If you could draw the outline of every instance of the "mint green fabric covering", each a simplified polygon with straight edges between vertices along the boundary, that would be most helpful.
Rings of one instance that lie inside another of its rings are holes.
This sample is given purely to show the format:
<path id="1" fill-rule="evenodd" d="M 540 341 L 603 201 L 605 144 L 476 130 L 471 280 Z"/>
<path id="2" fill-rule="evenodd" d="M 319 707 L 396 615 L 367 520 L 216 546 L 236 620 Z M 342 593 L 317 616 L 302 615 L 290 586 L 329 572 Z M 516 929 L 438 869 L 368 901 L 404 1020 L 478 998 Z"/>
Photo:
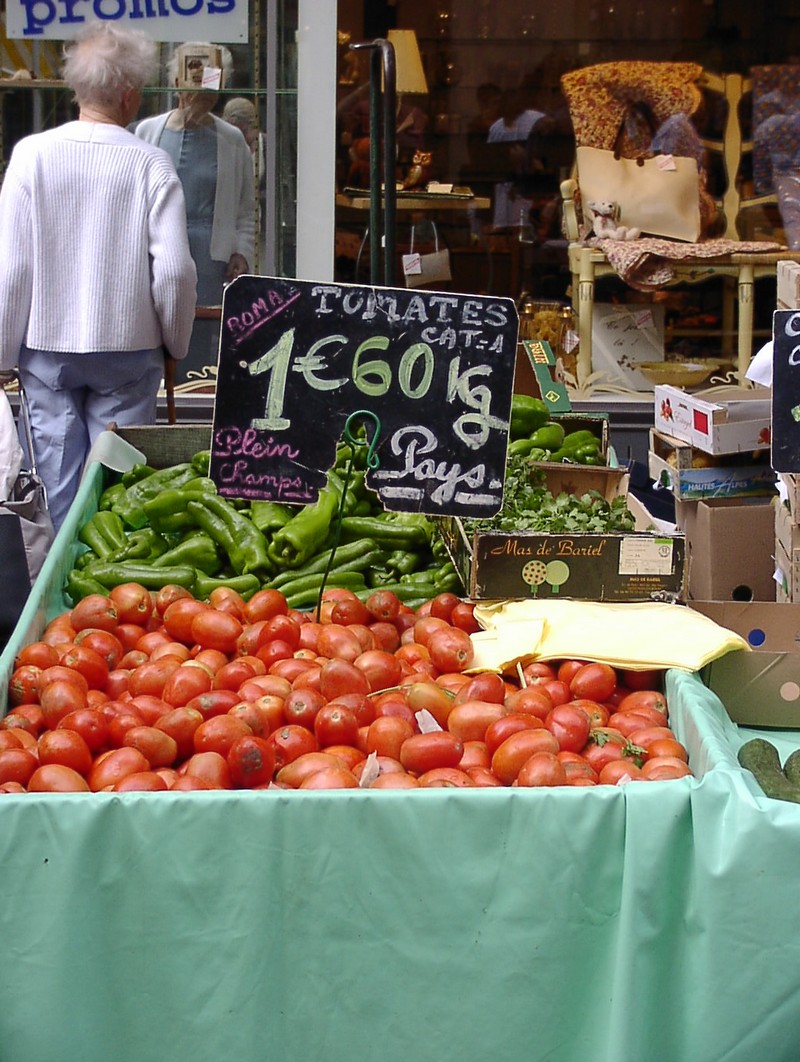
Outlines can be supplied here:
<path id="1" fill-rule="evenodd" d="M 0 803 L 0 1058 L 25 1062 L 163 1062 L 164 1058 L 206 1060 L 423 1060 L 476 1059 L 636 1062 L 647 1060 L 796 1060 L 800 1017 L 800 807 L 763 799 L 734 759 L 738 734 L 714 696 L 692 675 L 670 672 L 668 690 L 675 728 L 684 736 L 701 779 L 592 789 L 384 792 L 38 795 L 4 796 Z"/>
<path id="2" fill-rule="evenodd" d="M 800 805 L 767 800 L 736 762 L 736 749 L 752 733 L 738 730 L 696 675 L 672 671 L 666 684 L 673 726 L 688 748 L 697 778 L 590 789 L 188 793 L 0 796 L 0 1060 L 6 1062 L 352 1062 L 444 1062 L 495 1059 L 505 1062 L 795 1062 L 800 1052 Z M 60 607 L 59 590 L 79 520 L 96 507 L 98 483 L 89 476 L 49 559 L 47 571 L 0 666 Z M 769 735 L 786 752 L 800 744 L 800 735 Z"/>

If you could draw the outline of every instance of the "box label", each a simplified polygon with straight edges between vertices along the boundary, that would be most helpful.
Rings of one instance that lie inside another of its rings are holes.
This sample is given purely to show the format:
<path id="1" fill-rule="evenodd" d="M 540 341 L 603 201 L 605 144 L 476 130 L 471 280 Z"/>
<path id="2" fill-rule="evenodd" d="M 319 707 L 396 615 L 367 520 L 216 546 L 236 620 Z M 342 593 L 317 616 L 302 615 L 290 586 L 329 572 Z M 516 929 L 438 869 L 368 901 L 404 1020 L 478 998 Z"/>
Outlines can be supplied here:
<path id="1" fill-rule="evenodd" d="M 641 536 L 630 536 L 623 539 L 620 544 L 619 571 L 620 575 L 667 575 L 673 570 L 673 540 L 668 538 L 649 538 Z"/>

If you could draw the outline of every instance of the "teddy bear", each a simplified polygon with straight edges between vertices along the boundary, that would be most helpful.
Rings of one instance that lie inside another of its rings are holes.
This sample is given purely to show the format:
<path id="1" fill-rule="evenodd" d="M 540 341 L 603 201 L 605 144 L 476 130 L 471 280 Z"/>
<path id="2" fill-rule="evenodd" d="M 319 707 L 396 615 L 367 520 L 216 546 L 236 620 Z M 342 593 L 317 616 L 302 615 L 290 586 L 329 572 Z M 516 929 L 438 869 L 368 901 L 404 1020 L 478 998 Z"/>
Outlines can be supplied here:
<path id="1" fill-rule="evenodd" d="M 592 215 L 592 232 L 599 239 L 622 240 L 630 240 L 637 239 L 641 234 L 640 228 L 618 225 L 619 211 L 618 203 L 607 201 L 594 201 L 587 203 Z"/>

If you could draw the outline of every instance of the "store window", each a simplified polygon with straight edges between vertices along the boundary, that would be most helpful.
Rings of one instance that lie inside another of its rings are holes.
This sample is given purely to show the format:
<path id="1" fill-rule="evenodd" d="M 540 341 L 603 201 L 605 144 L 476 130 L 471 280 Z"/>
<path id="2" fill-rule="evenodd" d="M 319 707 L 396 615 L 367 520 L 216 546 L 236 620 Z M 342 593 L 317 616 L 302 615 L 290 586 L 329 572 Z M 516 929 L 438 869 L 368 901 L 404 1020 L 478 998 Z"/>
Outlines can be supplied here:
<path id="1" fill-rule="evenodd" d="M 296 265 L 297 87 L 296 52 L 297 0 L 250 0 L 241 33 L 246 42 L 226 44 L 232 62 L 212 113 L 238 124 L 251 147 L 253 162 L 253 221 L 257 236 L 250 271 L 265 275 L 294 275 Z M 2 140 L 0 154 L 3 166 L 20 137 L 72 120 L 77 113 L 69 91 L 58 79 L 63 41 L 10 39 L 3 34 L 3 76 L 0 80 L 0 106 L 2 110 Z M 177 44 L 159 41 L 159 81 L 145 90 L 139 120 L 165 113 L 176 105 L 176 95 L 170 81 L 169 62 Z M 216 339 L 211 335 L 201 364 L 186 367 L 177 392 L 213 391 L 216 357 Z M 198 314 L 213 322 L 215 306 L 200 306 Z"/>
<path id="2" fill-rule="evenodd" d="M 431 249 L 436 239 L 449 253 L 452 280 L 439 286 L 518 297 L 527 291 L 540 300 L 569 301 L 571 280 L 562 220 L 561 182 L 573 171 L 575 136 L 560 79 L 570 71 L 619 60 L 691 62 L 714 74 L 741 74 L 757 87 L 742 99 L 740 119 L 744 142 L 754 136 L 753 111 L 774 106 L 784 117 L 780 173 L 793 164 L 795 180 L 783 200 L 768 155 L 770 139 L 756 138 L 753 160 L 736 160 L 735 182 L 743 194 L 766 191 L 772 196 L 739 221 L 740 237 L 780 241 L 800 248 L 798 176 L 800 168 L 800 74 L 800 23 L 789 0 L 769 0 L 756 6 L 747 0 L 681 0 L 655 5 L 638 0 L 550 0 L 524 5 L 499 5 L 493 0 L 369 0 L 339 0 L 336 256 L 336 276 L 343 280 L 368 280 L 369 267 L 364 218 L 353 206 L 352 185 L 365 183 L 367 145 L 363 130 L 342 114 L 342 106 L 365 79 L 364 53 L 353 53 L 349 43 L 385 36 L 395 29 L 414 30 L 425 74 L 425 91 L 399 99 L 403 110 L 415 109 L 418 138 L 411 148 L 425 153 L 427 177 L 446 185 L 472 192 L 476 209 L 437 214 L 435 202 L 398 214 L 398 257 L 414 233 L 419 250 Z M 721 320 L 721 286 L 708 285 L 667 304 L 667 326 L 674 329 L 683 315 L 691 324 L 677 331 L 697 332 L 697 323 Z M 708 141 L 720 138 L 725 118 L 725 100 L 709 91 L 693 119 L 698 135 Z M 755 340 L 767 334 L 774 304 L 774 278 L 758 304 Z M 710 196 L 721 201 L 730 175 L 709 155 L 707 179 Z M 396 178 L 401 185 L 413 164 L 406 145 L 399 143 Z M 610 301 L 632 296 L 611 277 L 602 296 Z M 700 336 L 667 336 L 691 349 Z"/>

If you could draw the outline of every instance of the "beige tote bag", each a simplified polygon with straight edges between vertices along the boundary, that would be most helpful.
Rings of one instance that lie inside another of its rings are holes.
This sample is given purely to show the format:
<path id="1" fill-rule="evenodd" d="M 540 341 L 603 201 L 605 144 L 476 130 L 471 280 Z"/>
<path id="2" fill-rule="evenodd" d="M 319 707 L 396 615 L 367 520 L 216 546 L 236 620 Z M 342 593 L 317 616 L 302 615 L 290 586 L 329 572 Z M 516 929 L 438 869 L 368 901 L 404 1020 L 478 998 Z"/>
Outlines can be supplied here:
<path id="1" fill-rule="evenodd" d="M 590 202 L 615 202 L 619 209 L 618 221 L 622 225 L 639 228 L 643 234 L 665 237 L 695 243 L 701 234 L 700 201 L 700 176 L 695 159 L 668 155 L 659 155 L 648 158 L 633 158 L 619 157 L 611 150 L 581 146 L 577 148 L 577 168 L 581 199 L 585 212 Z"/>

